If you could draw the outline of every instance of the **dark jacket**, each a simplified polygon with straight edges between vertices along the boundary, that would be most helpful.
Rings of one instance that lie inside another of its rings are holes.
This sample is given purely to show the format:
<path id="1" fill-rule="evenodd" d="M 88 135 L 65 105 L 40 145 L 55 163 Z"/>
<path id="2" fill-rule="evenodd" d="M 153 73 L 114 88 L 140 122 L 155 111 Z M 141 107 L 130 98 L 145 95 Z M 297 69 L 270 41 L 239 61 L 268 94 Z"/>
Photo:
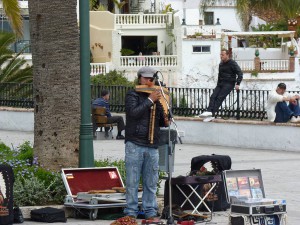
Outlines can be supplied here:
<path id="1" fill-rule="evenodd" d="M 125 101 L 126 122 L 125 135 L 125 142 L 129 141 L 142 146 L 157 148 L 159 141 L 159 133 L 160 127 L 165 126 L 164 117 L 164 112 L 162 106 L 158 101 L 156 104 L 155 122 L 154 135 L 154 143 L 150 145 L 149 136 L 149 127 L 151 110 L 152 102 L 148 98 L 149 94 L 141 92 L 136 92 L 133 90 L 127 93 Z"/>
<path id="2" fill-rule="evenodd" d="M 94 100 L 92 104 L 93 108 L 100 107 L 105 107 L 106 109 L 106 115 L 107 117 L 111 117 L 110 106 L 108 102 L 109 101 L 104 100 L 106 99 L 100 98 L 96 98 L 98 99 Z"/>
<path id="3" fill-rule="evenodd" d="M 218 83 L 226 82 L 235 83 L 235 81 L 237 85 L 241 85 L 240 84 L 243 78 L 243 73 L 238 65 L 234 60 L 230 59 L 226 62 L 221 62 L 219 65 Z"/>

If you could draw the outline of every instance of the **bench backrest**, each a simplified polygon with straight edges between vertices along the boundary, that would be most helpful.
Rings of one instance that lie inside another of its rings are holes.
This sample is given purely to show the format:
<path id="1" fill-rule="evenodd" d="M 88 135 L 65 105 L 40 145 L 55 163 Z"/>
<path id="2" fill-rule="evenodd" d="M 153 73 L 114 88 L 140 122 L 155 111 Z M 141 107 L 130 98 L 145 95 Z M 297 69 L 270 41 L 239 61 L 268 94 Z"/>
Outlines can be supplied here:
<path id="1" fill-rule="evenodd" d="M 105 124 L 107 123 L 106 108 L 104 107 L 95 107 L 97 108 L 93 108 L 92 111 L 93 118 L 95 122 L 95 123 L 100 124 Z"/>

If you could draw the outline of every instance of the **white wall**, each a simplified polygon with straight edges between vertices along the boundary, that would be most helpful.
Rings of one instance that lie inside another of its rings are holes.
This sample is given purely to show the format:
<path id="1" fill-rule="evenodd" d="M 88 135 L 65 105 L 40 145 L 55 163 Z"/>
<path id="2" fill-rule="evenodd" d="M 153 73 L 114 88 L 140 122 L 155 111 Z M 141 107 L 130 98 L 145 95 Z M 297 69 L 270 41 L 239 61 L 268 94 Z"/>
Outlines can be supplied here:
<path id="1" fill-rule="evenodd" d="M 231 8 L 230 7 L 226 8 L 212 8 L 211 12 L 212 11 L 214 11 L 214 18 L 216 23 L 218 17 L 220 20 L 221 25 L 222 29 L 230 30 L 235 31 L 242 31 L 242 29 L 240 25 L 239 18 L 237 17 L 235 8 Z M 209 9 L 206 11 L 210 11 Z"/>
<path id="2" fill-rule="evenodd" d="M 285 52 L 285 49 L 277 48 L 270 48 L 266 49 L 262 48 L 258 48 L 259 51 L 259 55 L 260 59 L 287 59 L 290 57 L 289 56 L 286 50 Z M 232 49 L 233 55 L 233 59 L 238 60 L 253 60 L 255 56 L 255 52 L 256 48 L 244 48 L 240 47 L 242 48 L 234 48 Z"/>
<path id="3" fill-rule="evenodd" d="M 221 49 L 220 44 L 220 40 L 213 40 L 191 39 L 183 39 L 182 44 L 182 74 L 181 78 L 179 82 L 179 86 L 190 87 L 214 87 L 216 83 L 218 69 L 218 65 L 220 61 L 220 51 Z M 193 53 L 193 45 L 211 45 L 211 53 Z"/>
<path id="4" fill-rule="evenodd" d="M 200 12 L 200 4 L 201 0 L 186 0 L 186 1 L 185 5 L 183 1 L 171 0 L 165 0 L 164 3 L 166 5 L 170 3 L 173 9 L 179 11 L 175 14 L 180 17 L 180 21 L 182 20 L 184 13 L 182 8 L 186 8 L 186 24 L 189 25 L 199 25 L 199 20 L 203 20 L 203 16 Z M 226 6 L 227 7 L 210 7 L 205 10 L 208 12 L 214 12 L 214 23 L 216 23 L 219 17 L 222 28 L 223 29 L 231 30 L 236 31 L 241 31 L 241 27 L 239 23 L 239 19 L 236 15 L 236 11 L 234 6 L 230 7 Z"/>

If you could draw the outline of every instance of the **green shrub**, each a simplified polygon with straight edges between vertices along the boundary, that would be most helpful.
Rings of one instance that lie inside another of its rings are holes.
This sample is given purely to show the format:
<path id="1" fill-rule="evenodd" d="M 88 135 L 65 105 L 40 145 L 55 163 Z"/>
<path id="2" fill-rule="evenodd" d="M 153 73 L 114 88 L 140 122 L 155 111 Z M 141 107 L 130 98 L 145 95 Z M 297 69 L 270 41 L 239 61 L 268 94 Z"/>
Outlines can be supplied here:
<path id="1" fill-rule="evenodd" d="M 256 77 L 258 77 L 258 73 L 259 74 L 257 70 L 255 70 L 251 72 L 251 76 Z"/>
<path id="2" fill-rule="evenodd" d="M 134 51 L 130 49 L 122 48 L 121 51 L 120 50 L 122 56 L 126 56 L 133 55 L 135 52 Z"/>
<path id="3" fill-rule="evenodd" d="M 33 150 L 32 146 L 31 146 L 29 141 L 27 141 L 25 142 L 19 146 L 19 152 L 20 152 L 18 156 L 18 159 L 23 160 L 29 160 L 31 163 L 33 159 Z"/>
<path id="4" fill-rule="evenodd" d="M 0 155 L 2 159 L 7 158 L 11 158 L 13 157 L 12 153 L 13 153 L 9 147 L 4 144 L 5 143 L 0 142 Z"/>
<path id="5" fill-rule="evenodd" d="M 15 205 L 22 206 L 26 206 L 43 205 L 47 204 L 49 199 L 51 198 L 50 194 L 45 186 L 44 182 L 39 179 L 38 178 L 33 176 L 34 177 L 29 178 L 17 177 L 17 178 L 14 184 L 14 201 Z"/>
<path id="6" fill-rule="evenodd" d="M 130 86 L 134 86 L 133 82 L 127 81 L 129 80 L 125 77 L 123 72 L 118 72 L 120 71 L 113 70 L 106 74 L 98 74 L 100 75 L 91 76 L 91 83 L 94 84 L 100 84 L 104 86 L 119 85 Z"/>
<path id="7" fill-rule="evenodd" d="M 52 172 L 38 165 L 37 158 L 34 157 L 33 153 L 33 149 L 29 142 L 25 142 L 16 148 L 11 149 L 3 143 L 0 143 L 0 155 L 2 156 L 0 159 L 0 164 L 6 164 L 11 166 L 14 172 L 15 181 L 14 186 L 14 204 L 18 206 L 27 206 L 57 204 L 62 204 L 65 196 L 66 192 L 60 173 Z"/>

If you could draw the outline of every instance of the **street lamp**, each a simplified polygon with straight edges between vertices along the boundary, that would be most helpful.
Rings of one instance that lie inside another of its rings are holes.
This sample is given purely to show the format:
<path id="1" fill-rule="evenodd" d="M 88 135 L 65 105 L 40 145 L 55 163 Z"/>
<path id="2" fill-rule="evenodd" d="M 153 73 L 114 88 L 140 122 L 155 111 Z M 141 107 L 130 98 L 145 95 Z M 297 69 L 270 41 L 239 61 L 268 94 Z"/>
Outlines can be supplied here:
<path id="1" fill-rule="evenodd" d="M 89 1 L 83 0 L 79 0 L 79 10 L 80 32 L 80 85 L 81 107 L 81 115 L 79 151 L 79 167 L 94 167 L 94 162 L 93 139 L 93 129 L 91 121 L 91 98 L 90 75 L 90 40 L 89 17 Z"/>

